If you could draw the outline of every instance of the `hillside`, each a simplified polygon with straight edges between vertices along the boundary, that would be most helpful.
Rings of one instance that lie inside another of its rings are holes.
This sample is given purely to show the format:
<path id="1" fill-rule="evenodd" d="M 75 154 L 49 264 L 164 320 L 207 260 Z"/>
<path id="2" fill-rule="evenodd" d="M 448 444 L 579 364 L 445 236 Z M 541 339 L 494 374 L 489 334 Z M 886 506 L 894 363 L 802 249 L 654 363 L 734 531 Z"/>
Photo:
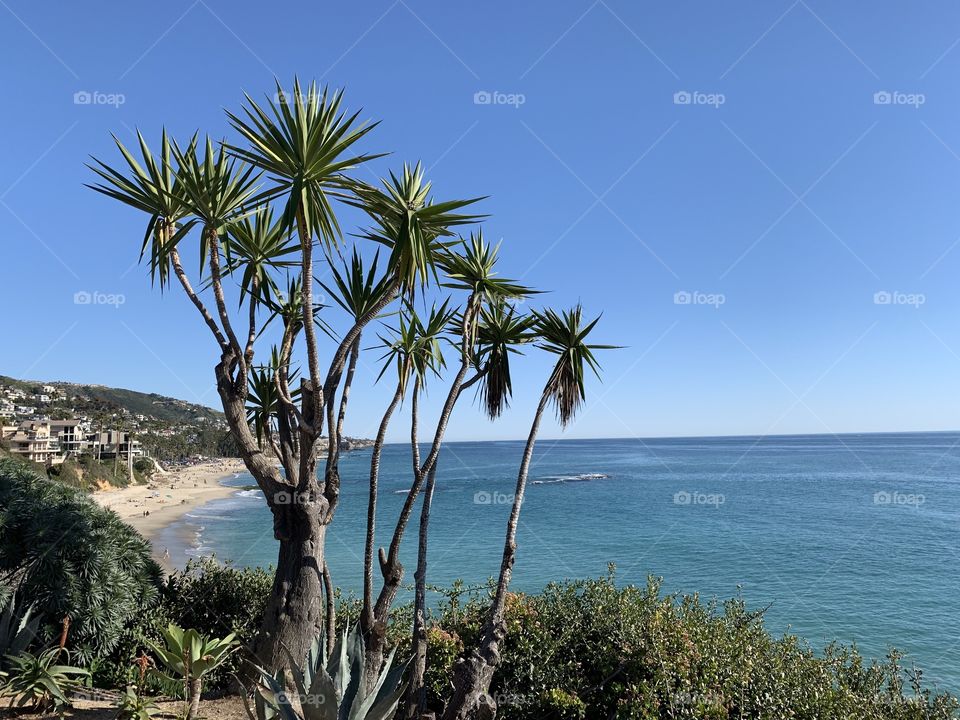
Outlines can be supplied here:
<path id="1" fill-rule="evenodd" d="M 44 385 L 56 387 L 61 398 L 70 398 L 74 410 L 93 409 L 125 410 L 132 415 L 142 415 L 173 424 L 189 424 L 197 422 L 199 418 L 217 423 L 223 422 L 223 414 L 208 407 L 161 395 L 99 385 L 86 385 L 58 381 L 36 380 L 21 380 L 0 375 L 0 387 L 4 386 L 19 389 L 29 395 L 36 393 Z"/>

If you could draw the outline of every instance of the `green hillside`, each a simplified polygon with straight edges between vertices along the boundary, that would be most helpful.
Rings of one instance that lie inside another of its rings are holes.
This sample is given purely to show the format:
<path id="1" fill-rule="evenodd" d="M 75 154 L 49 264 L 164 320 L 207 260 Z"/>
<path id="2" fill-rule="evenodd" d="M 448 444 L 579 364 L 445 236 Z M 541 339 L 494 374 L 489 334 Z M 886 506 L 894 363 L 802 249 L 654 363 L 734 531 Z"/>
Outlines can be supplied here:
<path id="1" fill-rule="evenodd" d="M 95 385 L 84 385 L 58 381 L 36 380 L 21 380 L 0 375 L 0 386 L 16 387 L 28 393 L 37 392 L 42 385 L 54 385 L 64 397 L 71 398 L 77 395 L 80 399 L 69 403 L 75 410 L 100 409 L 106 406 L 110 408 L 125 409 L 132 414 L 141 414 L 171 423 L 194 423 L 198 417 L 213 421 L 223 421 L 223 414 L 205 406 L 153 393 L 145 393 L 132 390 Z"/>

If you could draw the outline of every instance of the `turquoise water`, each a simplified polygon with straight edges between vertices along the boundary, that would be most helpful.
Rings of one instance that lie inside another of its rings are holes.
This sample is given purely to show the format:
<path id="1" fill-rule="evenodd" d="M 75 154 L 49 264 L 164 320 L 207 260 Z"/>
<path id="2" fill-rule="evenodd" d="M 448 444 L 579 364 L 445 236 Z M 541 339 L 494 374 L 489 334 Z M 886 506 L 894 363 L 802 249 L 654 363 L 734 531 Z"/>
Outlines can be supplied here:
<path id="1" fill-rule="evenodd" d="M 894 645 L 925 670 L 926 681 L 960 692 L 960 581 L 960 433 L 905 434 L 629 440 L 545 441 L 538 444 L 520 524 L 514 588 L 535 591 L 551 580 L 602 575 L 610 562 L 616 562 L 618 581 L 643 583 L 648 574 L 663 576 L 665 589 L 724 599 L 741 592 L 751 608 L 767 607 L 767 625 L 778 634 L 789 629 L 819 647 L 832 638 L 856 643 L 866 655 L 880 657 Z M 441 456 L 431 532 L 429 582 L 444 585 L 459 577 L 472 584 L 497 573 L 505 522 L 522 448 L 521 442 L 448 443 Z M 276 559 L 270 516 L 257 491 L 245 491 L 195 510 L 158 540 L 171 547 L 174 562 L 182 565 L 189 554 L 210 554 L 243 565 L 268 565 Z M 328 536 L 327 551 L 335 582 L 347 590 L 360 588 L 369 450 L 353 452 L 342 461 L 343 501 Z M 378 543 L 386 544 L 409 481 L 410 451 L 405 445 L 387 446 L 382 464 Z M 412 579 L 416 526 L 407 532 L 404 560 Z M 232 482 L 247 486 L 253 479 L 242 476 Z"/>

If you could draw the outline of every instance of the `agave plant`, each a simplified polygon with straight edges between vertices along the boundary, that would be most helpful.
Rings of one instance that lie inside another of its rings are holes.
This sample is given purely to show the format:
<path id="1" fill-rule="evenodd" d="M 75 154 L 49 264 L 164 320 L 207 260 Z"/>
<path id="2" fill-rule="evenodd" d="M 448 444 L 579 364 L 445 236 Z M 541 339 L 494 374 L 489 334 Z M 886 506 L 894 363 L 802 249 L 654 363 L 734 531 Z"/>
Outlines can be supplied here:
<path id="1" fill-rule="evenodd" d="M 117 713 L 117 720 L 150 720 L 159 712 L 159 708 L 154 701 L 135 687 L 129 685 L 116 703 Z"/>
<path id="2" fill-rule="evenodd" d="M 184 630 L 171 623 L 167 629 L 161 631 L 164 639 L 164 646 L 148 641 L 150 649 L 166 668 L 168 672 L 154 671 L 163 680 L 170 683 L 183 682 L 187 703 L 186 719 L 191 720 L 197 717 L 202 687 L 202 677 L 223 663 L 239 645 L 233 633 L 221 639 L 206 638 L 193 629 Z"/>
<path id="3" fill-rule="evenodd" d="M 70 705 L 67 693 L 81 685 L 79 678 L 89 677 L 90 673 L 85 669 L 58 663 L 61 653 L 68 653 L 63 649 L 55 647 L 36 655 L 25 651 L 10 658 L 11 664 L 8 678 L 3 688 L 4 694 L 10 695 L 10 707 L 28 707 L 41 712 L 53 710 L 59 713 L 61 709 Z"/>
<path id="4" fill-rule="evenodd" d="M 0 614 L 0 670 L 5 666 L 5 657 L 10 656 L 16 656 L 26 650 L 35 637 L 40 624 L 40 618 L 32 616 L 32 605 L 25 608 L 18 606 L 15 594 L 9 597 L 3 610 Z"/>
<path id="5" fill-rule="evenodd" d="M 395 649 L 387 658 L 379 675 L 373 683 L 363 683 L 364 645 L 358 625 L 351 630 L 345 631 L 329 654 L 324 632 L 314 640 L 301 666 L 290 656 L 290 665 L 294 695 L 288 690 L 286 673 L 282 671 L 274 674 L 260 667 L 256 668 L 260 676 L 256 689 L 253 709 L 245 699 L 249 720 L 271 720 L 276 717 L 285 720 L 388 720 L 394 716 L 407 684 L 403 677 L 407 665 L 393 667 Z"/>

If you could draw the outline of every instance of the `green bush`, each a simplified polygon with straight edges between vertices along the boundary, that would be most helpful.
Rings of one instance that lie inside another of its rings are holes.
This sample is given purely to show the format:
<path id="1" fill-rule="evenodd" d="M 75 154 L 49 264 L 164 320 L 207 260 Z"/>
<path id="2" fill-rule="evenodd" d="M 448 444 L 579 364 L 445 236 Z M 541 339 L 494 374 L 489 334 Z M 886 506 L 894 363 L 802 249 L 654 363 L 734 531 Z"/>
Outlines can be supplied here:
<path id="1" fill-rule="evenodd" d="M 696 719 L 701 720 L 747 718 L 759 720 L 875 718 L 879 720 L 945 720 L 953 717 L 958 705 L 954 697 L 923 690 L 918 673 L 904 671 L 895 652 L 882 662 L 868 663 L 853 649 L 830 645 L 820 656 L 793 635 L 775 639 L 763 626 L 762 613 L 749 612 L 740 598 L 723 604 L 702 603 L 697 596 L 661 596 L 659 581 L 651 580 L 646 587 L 617 587 L 612 575 L 602 579 L 549 585 L 540 595 L 510 595 L 508 606 L 508 634 L 502 649 L 502 663 L 490 691 L 500 704 L 502 717 L 518 720 L 541 718 Z M 436 632 L 444 633 L 439 653 L 432 653 L 428 678 L 434 703 L 446 694 L 454 662 L 449 649 L 462 645 L 468 652 L 479 636 L 485 616 L 485 603 L 474 597 L 466 603 L 449 603 L 435 616 Z"/>
<path id="2" fill-rule="evenodd" d="M 150 610 L 157 599 L 161 580 L 161 568 L 151 559 L 149 543 L 111 512 L 98 506 L 82 492 L 50 480 L 15 461 L 0 458 L 0 577 L 18 587 L 18 596 L 29 600 L 43 623 L 41 638 L 48 641 L 57 638 L 63 617 L 71 619 L 68 643 L 77 659 L 85 663 L 107 654 L 117 646 L 127 625 Z"/>
<path id="3" fill-rule="evenodd" d="M 213 557 L 189 561 L 185 569 L 171 574 L 163 588 L 161 602 L 165 622 L 173 622 L 182 627 L 196 628 L 203 636 L 218 637 L 235 634 L 239 642 L 248 646 L 255 639 L 272 588 L 273 573 L 261 568 L 238 568 L 218 563 Z M 225 692 L 231 688 L 233 675 L 237 673 L 246 655 L 242 653 L 235 653 L 205 679 L 205 686 L 213 692 Z M 149 635 L 158 637 L 155 628 Z"/>

